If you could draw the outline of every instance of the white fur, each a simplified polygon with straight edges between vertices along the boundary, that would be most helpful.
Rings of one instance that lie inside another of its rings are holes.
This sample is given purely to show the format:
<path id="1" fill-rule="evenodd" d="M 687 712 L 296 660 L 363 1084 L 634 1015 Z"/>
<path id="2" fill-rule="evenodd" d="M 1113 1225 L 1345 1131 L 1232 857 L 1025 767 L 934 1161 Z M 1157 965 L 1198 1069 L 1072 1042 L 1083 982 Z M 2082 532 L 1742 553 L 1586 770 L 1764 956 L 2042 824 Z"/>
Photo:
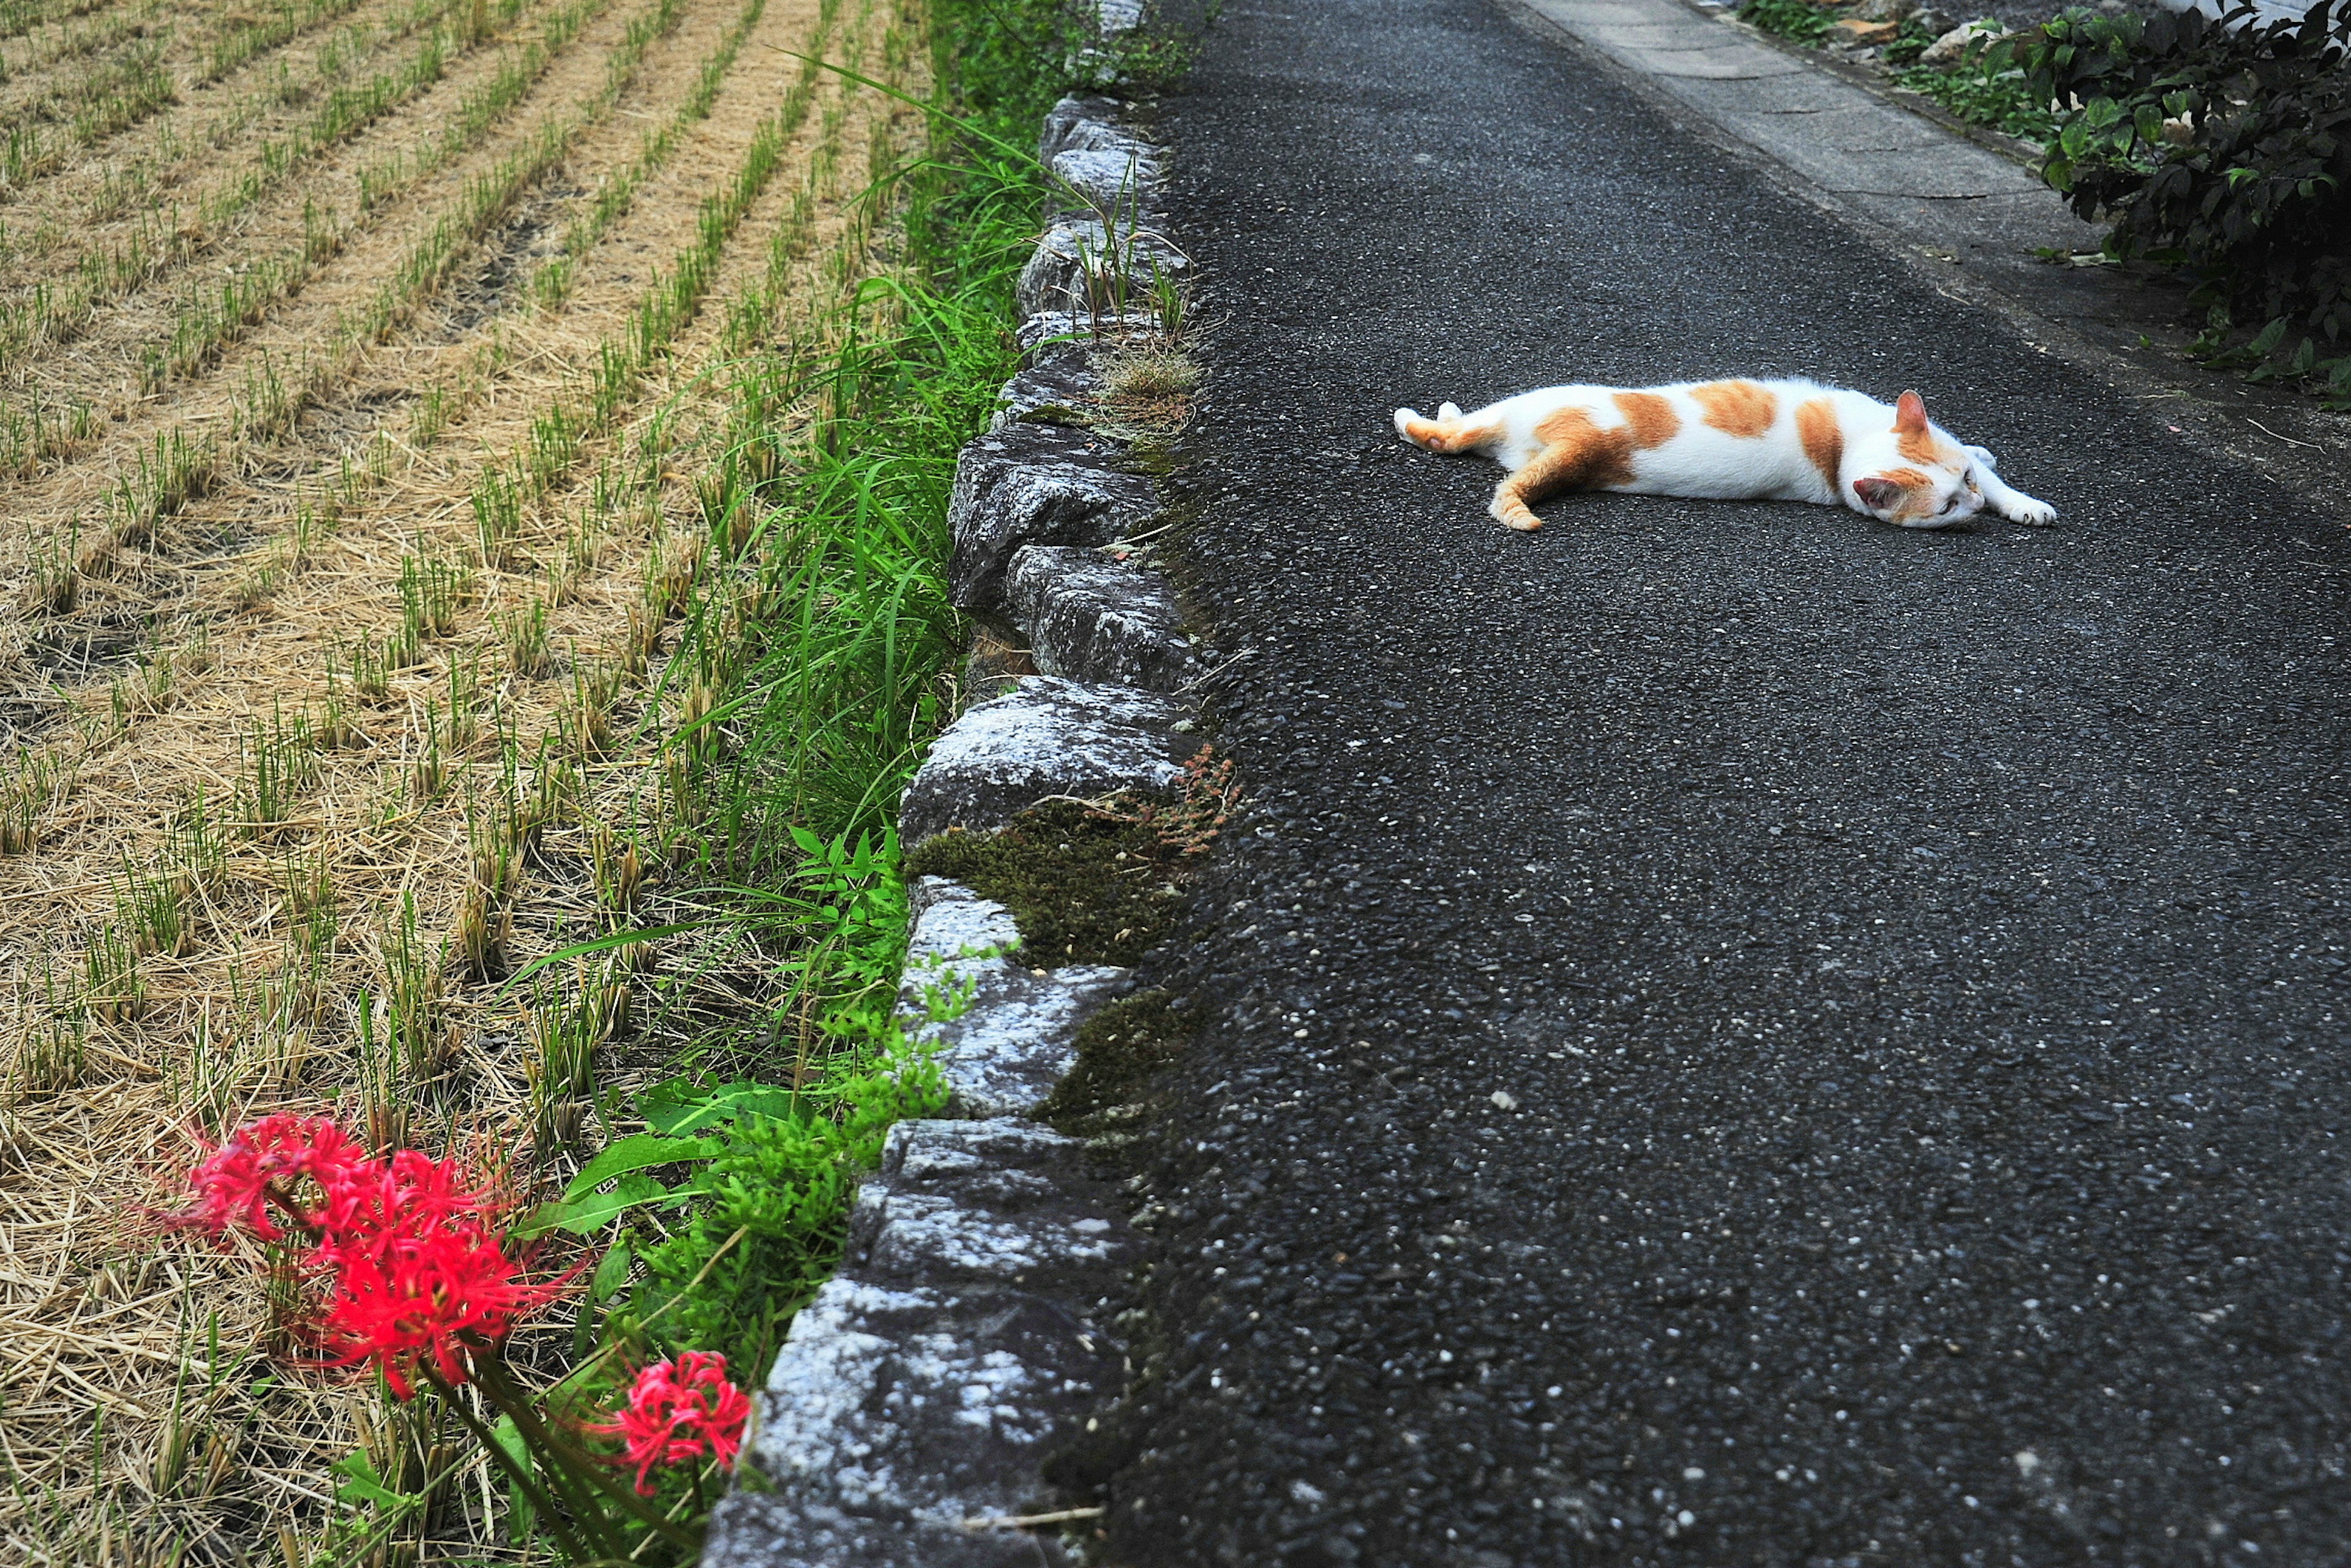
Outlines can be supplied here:
<path id="1" fill-rule="evenodd" d="M 1938 427 L 1929 426 L 1947 461 L 1930 464 L 1900 452 L 1896 407 L 1852 391 L 1795 379 L 1751 382 L 1773 394 L 1773 422 L 1760 436 L 1737 436 L 1707 424 L 1708 408 L 1691 394 L 1691 382 L 1640 390 L 1664 399 L 1678 420 L 1677 433 L 1661 444 L 1631 454 L 1632 481 L 1604 487 L 1621 492 L 1729 499 L 1782 499 L 1844 506 L 1875 517 L 1913 528 L 1944 528 L 1963 521 L 1986 506 L 2012 521 L 2039 526 L 2055 520 L 2054 508 L 2006 485 L 1990 452 L 1959 444 Z M 1537 429 L 1563 409 L 1576 408 L 1601 432 L 1621 429 L 1627 423 L 1610 386 L 1570 385 L 1526 392 L 1464 415 L 1451 402 L 1441 405 L 1437 420 L 1453 430 L 1485 432 L 1466 449 L 1482 452 L 1515 475 L 1545 450 Z M 1843 437 L 1838 479 L 1834 487 L 1807 455 L 1797 428 L 1798 406 L 1821 398 L 1830 402 Z M 1872 505 L 1855 485 L 1897 468 L 1914 470 L 1928 477 L 1928 494 L 1906 493 L 1888 507 Z M 1410 426 L 1423 417 L 1402 407 L 1393 416 L 1399 434 L 1413 442 Z M 1493 511 L 1499 518 L 1510 509 L 1499 492 Z M 1415 444 L 1439 448 L 1443 436 Z"/>

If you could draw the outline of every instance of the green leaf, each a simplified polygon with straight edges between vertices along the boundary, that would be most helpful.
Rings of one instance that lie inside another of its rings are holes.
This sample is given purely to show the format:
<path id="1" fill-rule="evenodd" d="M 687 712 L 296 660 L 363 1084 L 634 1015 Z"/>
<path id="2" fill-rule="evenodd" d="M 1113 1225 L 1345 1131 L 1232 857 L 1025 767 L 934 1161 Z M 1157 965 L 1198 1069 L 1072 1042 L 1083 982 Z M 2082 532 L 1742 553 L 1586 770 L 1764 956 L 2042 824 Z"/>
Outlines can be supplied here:
<path id="1" fill-rule="evenodd" d="M 509 1539 L 518 1545 L 528 1543 L 537 1531 L 535 1507 L 520 1486 L 508 1475 L 507 1481 L 510 1501 L 508 1520 Z M 501 1449 L 535 1475 L 535 1460 L 513 1417 L 503 1415 L 492 1429 L 493 1438 Z"/>
<path id="2" fill-rule="evenodd" d="M 592 1234 L 629 1208 L 653 1204 L 681 1202 L 697 1194 L 698 1187 L 692 1183 L 673 1191 L 651 1176 L 632 1173 L 618 1177 L 611 1193 L 591 1192 L 538 1207 L 515 1227 L 511 1234 L 518 1239 L 528 1239 L 559 1228 L 582 1235 Z"/>
<path id="3" fill-rule="evenodd" d="M 623 931 L 573 944 L 540 956 L 510 976 L 496 993 L 500 998 L 512 993 L 517 986 L 541 969 L 575 957 L 705 928 L 711 923 L 697 921 L 674 924 L 658 927 Z"/>
<path id="4" fill-rule="evenodd" d="M 725 1150 L 724 1140 L 714 1138 L 675 1138 L 645 1133 L 621 1139 L 599 1153 L 567 1186 L 564 1195 L 566 1202 L 579 1198 L 614 1176 L 660 1165 L 712 1157 Z"/>
<path id="5" fill-rule="evenodd" d="M 600 1304 L 608 1301 L 627 1283 L 633 1258 L 626 1232 L 609 1248 L 591 1278 L 589 1289 L 590 1300 Z"/>
<path id="6" fill-rule="evenodd" d="M 635 1103 L 639 1116 L 657 1133 L 680 1136 L 722 1122 L 746 1117 L 777 1120 L 805 1120 L 810 1113 L 800 1095 L 782 1087 L 743 1081 L 711 1086 L 696 1086 L 685 1078 L 676 1078 L 639 1092 Z"/>
<path id="7" fill-rule="evenodd" d="M 365 1452 L 354 1452 L 329 1467 L 333 1472 L 344 1479 L 335 1491 L 338 1500 L 353 1507 L 369 1504 L 390 1510 L 403 1511 L 418 1507 L 423 1502 L 423 1497 L 395 1491 L 384 1486 Z"/>

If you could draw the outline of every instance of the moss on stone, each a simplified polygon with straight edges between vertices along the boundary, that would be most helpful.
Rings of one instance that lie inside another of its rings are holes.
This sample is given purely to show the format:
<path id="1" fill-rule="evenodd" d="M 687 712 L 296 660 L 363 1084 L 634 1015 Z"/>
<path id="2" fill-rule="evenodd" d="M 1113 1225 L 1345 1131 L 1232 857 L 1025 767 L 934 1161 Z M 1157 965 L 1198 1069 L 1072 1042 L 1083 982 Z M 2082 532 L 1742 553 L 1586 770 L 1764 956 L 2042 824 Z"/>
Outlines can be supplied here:
<path id="1" fill-rule="evenodd" d="M 919 845 L 906 862 L 909 875 L 937 875 L 955 881 L 1010 909 L 1019 925 L 1023 959 L 1040 968 L 1088 962 L 1130 967 L 1169 933 L 1180 894 L 1175 883 L 1186 867 L 1179 852 L 1161 842 L 1150 826 L 1103 814 L 1075 801 L 1050 801 L 1024 810 L 996 834 L 942 833 Z"/>
<path id="2" fill-rule="evenodd" d="M 1102 1130 L 1094 1123 L 1103 1111 L 1136 1101 L 1149 1077 L 1176 1061 L 1200 1024 L 1197 1015 L 1162 989 L 1143 991 L 1106 1005 L 1081 1026 L 1076 1037 L 1077 1061 L 1039 1112 L 1040 1118 L 1068 1134 L 1085 1135 Z"/>

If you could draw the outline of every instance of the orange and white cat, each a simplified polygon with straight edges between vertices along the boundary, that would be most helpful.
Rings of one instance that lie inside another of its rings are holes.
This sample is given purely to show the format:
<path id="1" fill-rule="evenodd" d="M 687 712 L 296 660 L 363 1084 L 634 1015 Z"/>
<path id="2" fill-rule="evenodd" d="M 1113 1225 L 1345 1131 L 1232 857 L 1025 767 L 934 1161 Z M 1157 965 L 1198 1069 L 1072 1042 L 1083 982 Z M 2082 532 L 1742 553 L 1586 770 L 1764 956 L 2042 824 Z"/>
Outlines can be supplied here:
<path id="1" fill-rule="evenodd" d="M 1782 499 L 1843 506 L 1906 528 L 1940 528 L 1964 521 L 1986 507 L 2011 521 L 2039 527 L 2055 521 L 2054 508 L 2004 484 L 1990 451 L 1963 444 L 1929 421 L 1920 394 L 1906 391 L 1892 407 L 1862 393 L 1797 380 L 1732 380 L 1631 390 L 1573 384 L 1519 394 L 1467 414 L 1448 402 L 1433 421 L 1406 407 L 1395 411 L 1395 427 L 1405 439 L 1435 453 L 1482 453 L 1507 469 L 1489 510 L 1507 527 L 1528 531 L 1541 527 L 1530 504 L 1554 491 L 1572 488 L 1728 499 Z"/>

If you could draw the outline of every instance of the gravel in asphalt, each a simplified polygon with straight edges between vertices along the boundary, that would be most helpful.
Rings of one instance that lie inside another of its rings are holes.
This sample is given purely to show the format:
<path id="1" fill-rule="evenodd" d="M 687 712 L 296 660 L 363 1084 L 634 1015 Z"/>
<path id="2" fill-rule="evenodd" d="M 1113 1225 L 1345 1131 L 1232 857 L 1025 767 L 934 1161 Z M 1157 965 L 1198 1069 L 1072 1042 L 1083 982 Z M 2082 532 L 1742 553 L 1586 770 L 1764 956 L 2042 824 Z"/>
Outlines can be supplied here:
<path id="1" fill-rule="evenodd" d="M 1258 0 L 1230 7 L 1162 129 L 1180 152 L 1176 232 L 1204 268 L 1213 365 L 1187 586 L 1238 662 L 1217 714 L 1256 804 L 1217 870 L 1180 985 L 1209 1010 L 1148 1148 L 1160 1354 L 1107 1450 L 1112 1548 L 1128 1564 L 2338 1564 L 2346 1559 L 2346 1169 L 2345 536 L 2252 469 L 2217 466 L 2172 438 L 2159 400 L 2099 385 L 1957 303 L 1663 120 L 1596 67 L 1458 0 Z M 1726 372 L 1814 375 L 1881 393 L 1919 387 L 1938 419 L 2064 513 L 2057 529 L 1902 533 L 1830 508 L 1583 495 L 1548 502 L 1541 534 L 1508 535 L 1483 515 L 1494 469 L 1402 448 L 1385 415 L 1573 379 L 1641 384 Z"/>

